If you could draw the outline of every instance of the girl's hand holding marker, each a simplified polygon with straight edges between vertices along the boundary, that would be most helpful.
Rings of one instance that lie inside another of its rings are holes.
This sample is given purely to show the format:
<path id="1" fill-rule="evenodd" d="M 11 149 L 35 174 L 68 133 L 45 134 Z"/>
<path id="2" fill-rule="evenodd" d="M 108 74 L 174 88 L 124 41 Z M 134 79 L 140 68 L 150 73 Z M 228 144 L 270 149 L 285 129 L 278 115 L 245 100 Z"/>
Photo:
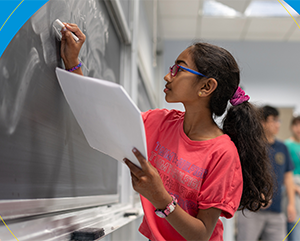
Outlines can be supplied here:
<path id="1" fill-rule="evenodd" d="M 82 46 L 85 41 L 86 37 L 78 27 L 76 24 L 67 23 L 63 23 L 58 20 L 59 21 L 56 20 L 57 23 L 61 22 L 60 26 L 62 27 L 61 32 L 62 36 L 61 41 L 61 56 L 65 64 L 65 68 L 68 70 L 74 71 L 75 73 L 83 75 L 80 67 L 81 65 L 80 61 L 78 59 L 79 53 Z"/>

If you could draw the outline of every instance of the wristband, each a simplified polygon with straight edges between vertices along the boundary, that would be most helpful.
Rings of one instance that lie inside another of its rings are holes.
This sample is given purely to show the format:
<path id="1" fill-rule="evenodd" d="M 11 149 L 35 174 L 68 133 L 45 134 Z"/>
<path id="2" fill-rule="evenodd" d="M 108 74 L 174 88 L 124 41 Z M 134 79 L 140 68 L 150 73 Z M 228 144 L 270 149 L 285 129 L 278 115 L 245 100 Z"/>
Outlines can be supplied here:
<path id="1" fill-rule="evenodd" d="M 67 71 L 72 72 L 76 70 L 82 66 L 82 64 L 80 61 L 79 64 L 76 66 L 72 68 L 67 70 Z"/>
<path id="2" fill-rule="evenodd" d="M 161 218 L 165 218 L 171 213 L 174 211 L 177 204 L 177 199 L 172 195 L 171 194 L 172 200 L 172 202 L 168 204 L 166 208 L 164 210 L 156 209 L 155 212 L 156 215 Z"/>

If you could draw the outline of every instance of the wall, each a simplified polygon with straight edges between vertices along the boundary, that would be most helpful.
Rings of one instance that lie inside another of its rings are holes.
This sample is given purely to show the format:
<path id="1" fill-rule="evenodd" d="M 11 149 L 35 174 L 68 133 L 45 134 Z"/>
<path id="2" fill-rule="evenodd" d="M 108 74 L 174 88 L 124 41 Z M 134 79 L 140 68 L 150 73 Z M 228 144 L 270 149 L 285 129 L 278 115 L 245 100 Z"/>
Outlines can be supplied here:
<path id="1" fill-rule="evenodd" d="M 283 141 L 287 139 L 292 135 L 290 127 L 290 124 L 293 117 L 293 113 L 294 109 L 293 108 L 285 107 L 279 107 L 278 110 L 279 111 L 280 127 L 278 134 L 276 136 L 278 139 Z"/>

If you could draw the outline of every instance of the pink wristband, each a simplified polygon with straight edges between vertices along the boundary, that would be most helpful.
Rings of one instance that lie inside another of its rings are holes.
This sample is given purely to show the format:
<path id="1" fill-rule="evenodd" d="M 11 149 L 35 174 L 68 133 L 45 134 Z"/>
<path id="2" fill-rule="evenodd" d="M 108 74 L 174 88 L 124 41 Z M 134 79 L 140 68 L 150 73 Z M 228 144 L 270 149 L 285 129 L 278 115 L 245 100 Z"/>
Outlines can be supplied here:
<path id="1" fill-rule="evenodd" d="M 82 64 L 80 61 L 79 64 L 76 66 L 70 69 L 67 70 L 70 72 L 72 72 L 76 70 L 82 66 Z"/>

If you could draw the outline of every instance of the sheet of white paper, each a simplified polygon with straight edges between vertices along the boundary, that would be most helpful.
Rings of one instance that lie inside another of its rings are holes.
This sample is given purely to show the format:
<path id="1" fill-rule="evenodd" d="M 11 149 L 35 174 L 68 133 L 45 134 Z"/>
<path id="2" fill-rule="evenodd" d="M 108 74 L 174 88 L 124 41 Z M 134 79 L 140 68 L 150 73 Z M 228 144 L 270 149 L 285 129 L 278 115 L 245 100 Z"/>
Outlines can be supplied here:
<path id="1" fill-rule="evenodd" d="M 147 153 L 146 140 L 144 126 L 140 111 L 134 103 L 121 85 L 111 82 L 75 74 L 56 67 L 56 74 L 66 99 L 89 144 L 93 148 L 102 152 L 122 162 L 124 156 L 140 167 L 140 164 L 132 152 L 134 146 L 147 158 Z"/>

